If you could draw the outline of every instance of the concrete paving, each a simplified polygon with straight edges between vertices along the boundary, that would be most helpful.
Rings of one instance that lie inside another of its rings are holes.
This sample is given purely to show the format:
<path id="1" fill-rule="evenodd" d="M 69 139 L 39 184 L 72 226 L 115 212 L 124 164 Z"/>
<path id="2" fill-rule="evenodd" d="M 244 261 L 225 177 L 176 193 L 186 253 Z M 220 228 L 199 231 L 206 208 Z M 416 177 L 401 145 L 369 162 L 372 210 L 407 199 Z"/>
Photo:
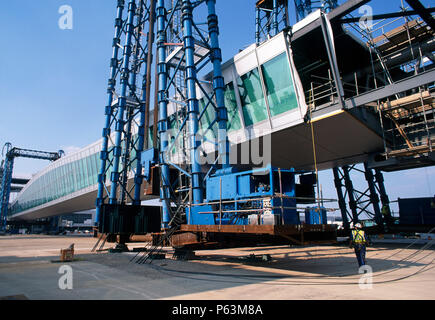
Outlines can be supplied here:
<path id="1" fill-rule="evenodd" d="M 172 260 L 172 248 L 166 248 L 166 260 L 155 260 L 151 263 L 139 264 L 130 261 L 137 253 L 90 253 L 97 239 L 87 236 L 62 236 L 18 235 L 0 237 L 0 297 L 10 297 L 34 299 L 171 299 L 243 300 L 336 299 L 352 300 L 361 299 L 435 299 L 435 255 L 434 246 L 395 244 L 375 244 L 367 250 L 367 261 L 373 271 L 372 277 L 364 276 L 363 286 L 358 285 L 361 279 L 354 253 L 345 244 L 298 247 L 280 246 L 197 251 L 195 260 L 185 261 Z M 72 268 L 72 289 L 61 289 L 58 282 L 64 274 L 58 272 L 64 264 Z M 69 263 L 59 263 L 60 248 L 66 248 L 74 242 L 77 260 Z M 258 257 L 268 253 L 273 261 L 250 260 L 246 258 L 253 253 Z M 144 247 L 146 243 L 134 243 L 128 247 Z M 105 244 L 106 250 L 114 244 Z"/>

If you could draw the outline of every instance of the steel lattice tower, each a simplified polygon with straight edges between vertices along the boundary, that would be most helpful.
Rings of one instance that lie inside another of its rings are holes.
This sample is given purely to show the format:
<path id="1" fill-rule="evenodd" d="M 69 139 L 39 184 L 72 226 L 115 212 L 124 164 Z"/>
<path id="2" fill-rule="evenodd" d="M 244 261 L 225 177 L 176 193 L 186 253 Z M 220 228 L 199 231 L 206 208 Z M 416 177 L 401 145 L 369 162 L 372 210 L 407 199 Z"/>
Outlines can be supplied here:
<path id="1" fill-rule="evenodd" d="M 319 9 L 323 10 L 324 12 L 328 12 L 337 7 L 338 7 L 338 0 L 316 0 L 318 1 L 310 0 L 294 0 L 294 2 L 296 10 L 296 17 L 297 21 L 299 21 L 304 18 L 311 13 Z"/>
<path id="2" fill-rule="evenodd" d="M 61 158 L 64 153 L 62 150 L 55 152 L 48 152 L 12 147 L 12 144 L 8 142 L 4 146 L 2 152 L 4 156 L 4 160 L 2 162 L 0 170 L 0 177 L 1 175 L 0 184 L 0 229 L 6 227 L 11 189 L 11 185 L 13 177 L 14 160 L 19 157 L 44 160 L 55 161 Z"/>
<path id="3" fill-rule="evenodd" d="M 155 5 L 155 0 L 128 0 L 127 6 L 124 0 L 117 0 L 117 15 L 115 21 L 115 34 L 113 40 L 113 52 L 110 64 L 110 77 L 108 83 L 108 100 L 105 110 L 105 122 L 102 134 L 102 145 L 100 169 L 98 179 L 98 186 L 96 223 L 98 223 L 102 204 L 107 203 L 113 205 L 131 203 L 135 205 L 140 205 L 141 186 L 143 179 L 142 175 L 141 154 L 145 147 L 147 134 L 149 109 L 150 83 Z M 134 177 L 129 176 L 130 171 L 134 171 Z M 133 177 L 133 183 L 129 182 Z"/>
<path id="4" fill-rule="evenodd" d="M 390 207 L 390 202 L 384 184 L 384 180 L 382 172 L 378 169 L 374 170 L 369 168 L 367 163 L 363 163 L 363 168 L 359 169 L 356 165 L 333 168 L 334 181 L 338 197 L 338 203 L 342 216 L 344 229 L 349 230 L 352 224 L 358 223 L 363 215 L 373 220 L 378 228 L 382 230 L 392 223 L 392 219 Z M 352 175 L 355 176 L 359 174 L 365 178 L 368 187 L 364 190 L 358 190 L 354 185 L 352 181 Z"/>
<path id="5" fill-rule="evenodd" d="M 214 164 L 220 163 L 220 168 L 225 169 L 229 167 L 229 144 L 227 136 L 227 112 L 224 101 L 224 81 L 221 70 L 222 57 L 218 39 L 218 18 L 215 12 L 216 0 L 207 0 L 197 1 L 183 0 L 171 1 L 171 6 L 163 0 L 157 0 L 157 39 L 158 61 L 158 94 L 159 116 L 158 129 L 160 142 L 161 192 L 161 197 L 163 205 L 163 226 L 167 227 L 172 215 L 170 202 L 171 196 L 171 189 L 169 168 L 173 167 L 185 174 L 190 179 L 191 201 L 194 205 L 203 202 L 203 178 L 199 149 L 202 140 L 197 136 L 201 119 L 208 108 L 213 108 L 217 117 L 207 130 L 215 124 L 218 128 L 217 144 L 219 154 Z M 187 161 L 184 169 L 170 161 L 168 156 L 177 140 L 183 136 L 187 137 Z M 175 104 L 180 111 L 178 115 L 182 118 L 175 134 L 174 142 L 169 143 L 168 134 L 168 102 Z M 213 67 L 213 78 L 212 83 L 205 84 L 198 79 L 198 72 L 208 65 Z M 204 4 L 207 8 L 207 22 L 199 21 L 199 16 L 195 13 Z M 200 111 L 196 93 L 197 87 L 203 93 L 206 106 Z M 202 24 L 207 24 L 208 31 L 200 29 Z"/>
<path id="6" fill-rule="evenodd" d="M 290 25 L 289 16 L 288 4 L 288 0 L 260 0 L 256 2 L 256 43 L 259 44 L 267 39 L 276 35 L 285 28 Z"/>

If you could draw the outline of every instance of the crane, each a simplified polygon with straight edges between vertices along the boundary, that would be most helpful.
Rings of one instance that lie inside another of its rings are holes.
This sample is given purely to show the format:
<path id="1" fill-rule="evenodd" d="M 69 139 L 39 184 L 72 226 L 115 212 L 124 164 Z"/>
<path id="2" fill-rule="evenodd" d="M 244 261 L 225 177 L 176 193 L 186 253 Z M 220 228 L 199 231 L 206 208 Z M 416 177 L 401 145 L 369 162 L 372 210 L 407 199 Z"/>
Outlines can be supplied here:
<path id="1" fill-rule="evenodd" d="M 18 157 L 54 161 L 60 159 L 65 153 L 61 150 L 54 152 L 49 152 L 12 147 L 12 143 L 8 142 L 3 146 L 2 153 L 3 159 L 0 171 L 1 180 L 0 191 L 0 228 L 3 229 L 6 227 L 6 223 L 8 212 L 9 201 L 11 190 L 11 185 L 14 180 L 12 176 L 15 158 L 20 158 Z"/>

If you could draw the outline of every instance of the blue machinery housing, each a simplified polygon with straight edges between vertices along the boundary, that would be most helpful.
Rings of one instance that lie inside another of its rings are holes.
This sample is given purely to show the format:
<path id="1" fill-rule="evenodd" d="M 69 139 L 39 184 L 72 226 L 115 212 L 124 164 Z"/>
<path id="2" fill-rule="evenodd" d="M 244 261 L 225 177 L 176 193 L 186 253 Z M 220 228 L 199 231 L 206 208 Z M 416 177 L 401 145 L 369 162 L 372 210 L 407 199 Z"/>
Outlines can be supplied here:
<path id="1" fill-rule="evenodd" d="M 217 175 L 213 175 L 206 179 L 206 203 L 198 205 L 193 204 L 186 210 L 187 224 L 202 225 L 295 225 L 300 224 L 299 215 L 296 206 L 295 170 L 284 170 L 268 166 L 267 168 Z"/>

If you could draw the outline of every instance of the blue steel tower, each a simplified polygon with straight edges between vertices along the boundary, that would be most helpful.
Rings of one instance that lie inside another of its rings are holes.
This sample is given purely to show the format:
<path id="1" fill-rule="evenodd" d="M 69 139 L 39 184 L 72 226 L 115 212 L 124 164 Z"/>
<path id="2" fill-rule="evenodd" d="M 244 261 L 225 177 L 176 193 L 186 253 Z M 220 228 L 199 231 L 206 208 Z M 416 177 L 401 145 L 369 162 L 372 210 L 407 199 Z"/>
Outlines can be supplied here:
<path id="1" fill-rule="evenodd" d="M 288 4 L 288 0 L 260 0 L 256 2 L 256 43 L 259 44 L 267 39 L 276 35 L 282 30 L 290 25 L 289 18 Z"/>
<path id="2" fill-rule="evenodd" d="M 289 0 L 258 0 L 256 3 L 256 43 L 259 44 L 269 38 L 274 36 L 290 25 L 289 14 Z M 324 12 L 328 12 L 337 7 L 338 5 L 338 0 L 319 0 L 315 1 L 309 0 L 294 0 L 296 16 L 297 21 L 299 21 L 311 13 L 319 9 L 323 10 Z"/>
<path id="3" fill-rule="evenodd" d="M 319 9 L 321 9 L 325 12 L 329 12 L 330 11 L 338 6 L 338 0 L 319 0 L 315 1 L 309 0 L 294 0 L 296 11 L 296 17 L 297 21 L 298 21 L 304 18 L 311 13 Z"/>
<path id="4" fill-rule="evenodd" d="M 110 61 L 110 74 L 107 91 L 108 99 L 105 109 L 105 120 L 102 138 L 101 164 L 98 179 L 98 191 L 96 203 L 97 212 L 96 217 L 96 224 L 98 224 L 102 209 L 102 205 L 107 203 L 114 206 L 127 204 L 140 205 L 141 186 L 143 179 L 142 174 L 141 153 L 146 148 L 145 139 L 149 119 L 145 119 L 149 112 L 149 87 L 150 79 L 154 21 L 155 0 L 117 0 L 117 13 L 115 21 L 115 33 L 112 44 L 113 48 L 112 57 Z M 134 177 L 129 177 L 129 171 L 134 171 Z"/>
<path id="5" fill-rule="evenodd" d="M 201 139 L 199 135 L 200 121 L 210 107 L 216 115 L 209 128 L 202 128 L 206 131 L 213 130 L 212 126 L 217 126 L 217 135 L 218 155 L 214 164 L 220 164 L 220 168 L 224 170 L 230 168 L 229 157 L 229 144 L 227 136 L 227 111 L 224 100 L 224 82 L 221 69 L 222 57 L 218 39 L 218 18 L 215 11 L 216 0 L 191 1 L 187 0 L 174 0 L 170 2 L 163 0 L 157 0 L 157 39 L 158 61 L 158 102 L 159 110 L 158 129 L 160 142 L 161 192 L 161 197 L 163 205 L 163 227 L 167 227 L 172 215 L 170 202 L 171 190 L 169 171 L 170 167 L 177 169 L 189 178 L 190 184 L 191 203 L 195 205 L 203 202 L 204 195 L 202 166 L 200 159 L 200 151 Z M 168 158 L 178 139 L 187 138 L 186 162 L 184 166 L 180 166 L 174 163 Z M 179 125 L 173 135 L 175 139 L 170 144 L 168 132 L 168 105 L 169 101 L 177 107 L 176 114 L 182 118 Z M 199 80 L 198 74 L 206 65 L 211 65 L 213 69 L 213 82 L 206 84 Z M 198 8 L 206 4 L 207 22 L 199 20 Z M 204 95 L 205 107 L 200 111 L 197 93 L 197 87 Z M 200 29 L 205 23 L 208 27 L 207 31 Z M 206 89 L 207 84 L 212 90 Z"/>

